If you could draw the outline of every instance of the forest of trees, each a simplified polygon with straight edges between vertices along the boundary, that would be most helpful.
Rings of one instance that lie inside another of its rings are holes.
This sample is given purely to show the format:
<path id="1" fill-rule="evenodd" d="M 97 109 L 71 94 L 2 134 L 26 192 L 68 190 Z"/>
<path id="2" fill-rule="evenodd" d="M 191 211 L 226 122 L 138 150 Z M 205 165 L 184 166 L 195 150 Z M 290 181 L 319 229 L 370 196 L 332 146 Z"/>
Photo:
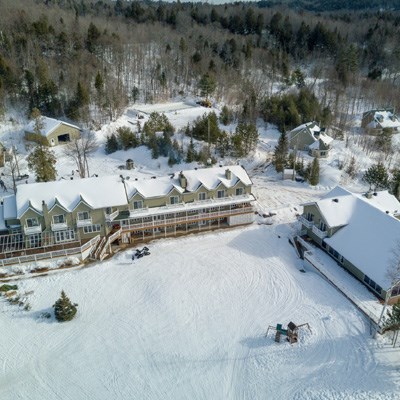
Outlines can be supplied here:
<path id="1" fill-rule="evenodd" d="M 277 124 L 282 131 L 311 118 L 325 125 L 334 124 L 340 128 L 345 126 L 350 114 L 363 111 L 367 107 L 400 106 L 398 71 L 400 67 L 400 13 L 396 10 L 396 2 L 379 2 L 380 10 L 373 8 L 375 3 L 362 0 L 352 3 L 352 12 L 335 11 L 339 3 L 313 0 L 296 3 L 296 7 L 289 8 L 290 2 L 263 1 L 256 3 L 237 3 L 218 5 L 203 3 L 171 3 L 132 1 L 47 0 L 3 0 L 0 21 L 0 116 L 10 107 L 23 109 L 28 117 L 35 107 L 44 115 L 68 118 L 92 129 L 116 118 L 130 101 L 158 102 L 180 95 L 211 97 L 229 104 L 241 124 L 252 125 L 258 117 Z M 223 135 L 214 144 L 231 153 L 234 143 L 227 144 Z"/>

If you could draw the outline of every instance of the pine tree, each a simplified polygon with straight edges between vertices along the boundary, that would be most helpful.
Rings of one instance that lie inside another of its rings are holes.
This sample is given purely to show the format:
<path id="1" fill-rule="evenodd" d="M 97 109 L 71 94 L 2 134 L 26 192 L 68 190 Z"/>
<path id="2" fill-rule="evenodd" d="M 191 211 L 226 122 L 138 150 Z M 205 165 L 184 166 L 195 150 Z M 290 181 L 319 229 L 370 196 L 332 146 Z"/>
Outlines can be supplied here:
<path id="1" fill-rule="evenodd" d="M 395 169 L 392 173 L 392 177 L 390 181 L 390 186 L 391 192 L 399 201 L 400 199 L 400 171 L 399 169 Z"/>
<path id="2" fill-rule="evenodd" d="M 391 311 L 387 310 L 387 316 L 384 321 L 384 326 L 385 330 L 400 330 L 400 301 L 399 301 L 395 304 L 394 304 Z"/>
<path id="3" fill-rule="evenodd" d="M 28 168 L 34 171 L 36 175 L 36 182 L 43 182 L 54 181 L 56 178 L 56 168 L 55 170 L 56 159 L 54 154 L 51 150 L 44 146 L 39 145 L 35 148 L 33 152 L 29 155 L 27 159 L 28 163 Z"/>
<path id="4" fill-rule="evenodd" d="M 386 169 L 380 161 L 379 163 L 370 167 L 365 173 L 363 177 L 364 181 L 369 184 L 371 190 L 375 190 L 384 189 L 388 187 L 388 173 Z"/>
<path id="5" fill-rule="evenodd" d="M 349 164 L 345 172 L 353 179 L 354 179 L 357 173 L 356 162 L 355 158 L 356 157 L 352 156 Z"/>
<path id="6" fill-rule="evenodd" d="M 107 136 L 105 150 L 106 154 L 110 154 L 118 150 L 119 150 L 119 144 L 117 138 L 115 134 L 110 135 L 112 136 Z"/>
<path id="7" fill-rule="evenodd" d="M 58 300 L 57 300 L 53 306 L 55 310 L 55 318 L 56 318 L 58 322 L 63 322 L 72 320 L 76 314 L 78 304 L 71 303 L 70 299 L 66 296 L 65 292 L 62 289 L 61 296 Z"/>
<path id="8" fill-rule="evenodd" d="M 194 147 L 193 139 L 191 137 L 190 143 L 188 147 L 186 157 L 186 161 L 187 163 L 191 163 L 191 162 L 195 161 L 196 157 L 196 153 Z"/>
<path id="9" fill-rule="evenodd" d="M 274 157 L 274 162 L 275 168 L 277 172 L 283 172 L 287 162 L 289 144 L 287 138 L 286 134 L 283 132 L 280 137 L 278 141 L 278 144 L 275 148 Z"/>
<path id="10" fill-rule="evenodd" d="M 198 83 L 198 87 L 200 90 L 201 96 L 205 97 L 207 102 L 209 96 L 214 92 L 216 88 L 216 84 L 215 80 L 212 76 L 207 73 L 201 77 L 201 78 Z"/>
<path id="11" fill-rule="evenodd" d="M 319 173 L 320 175 L 319 161 L 317 157 L 315 157 L 311 165 L 309 179 L 309 183 L 313 186 L 317 185 L 319 182 Z"/>

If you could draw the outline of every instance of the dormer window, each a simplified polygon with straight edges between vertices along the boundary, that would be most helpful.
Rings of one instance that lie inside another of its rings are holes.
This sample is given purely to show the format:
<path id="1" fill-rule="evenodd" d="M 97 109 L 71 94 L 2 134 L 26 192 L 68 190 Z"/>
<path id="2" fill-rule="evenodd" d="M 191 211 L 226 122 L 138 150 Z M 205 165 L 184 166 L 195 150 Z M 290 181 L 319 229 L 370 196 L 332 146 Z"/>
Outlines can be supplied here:
<path id="1" fill-rule="evenodd" d="M 88 220 L 90 219 L 90 215 L 88 211 L 84 211 L 82 212 L 78 212 L 77 216 L 79 221 Z"/>
<path id="2" fill-rule="evenodd" d="M 133 208 L 136 209 L 142 209 L 143 207 L 143 201 L 141 200 L 137 200 L 139 201 L 134 201 L 133 204 Z"/>
<path id="3" fill-rule="evenodd" d="M 26 221 L 27 228 L 28 227 L 34 227 L 39 226 L 39 224 L 37 218 L 28 218 Z"/>
<path id="4" fill-rule="evenodd" d="M 170 199 L 170 203 L 171 205 L 176 204 L 180 203 L 179 202 L 179 197 L 177 196 L 171 196 Z"/>
<path id="5" fill-rule="evenodd" d="M 65 217 L 62 213 L 61 215 L 57 215 L 53 216 L 53 223 L 57 224 L 64 223 L 65 223 Z"/>

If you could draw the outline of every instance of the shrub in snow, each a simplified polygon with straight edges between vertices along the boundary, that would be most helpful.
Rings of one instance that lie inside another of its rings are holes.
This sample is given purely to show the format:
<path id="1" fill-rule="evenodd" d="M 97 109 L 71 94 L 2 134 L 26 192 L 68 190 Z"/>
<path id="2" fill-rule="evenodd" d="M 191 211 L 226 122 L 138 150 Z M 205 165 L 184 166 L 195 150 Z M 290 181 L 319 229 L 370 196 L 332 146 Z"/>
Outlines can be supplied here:
<path id="1" fill-rule="evenodd" d="M 55 309 L 55 317 L 59 323 L 60 322 L 69 321 L 73 319 L 77 311 L 77 308 L 78 304 L 73 304 L 70 300 L 66 295 L 64 291 L 62 291 L 61 296 L 56 302 L 53 306 Z"/>

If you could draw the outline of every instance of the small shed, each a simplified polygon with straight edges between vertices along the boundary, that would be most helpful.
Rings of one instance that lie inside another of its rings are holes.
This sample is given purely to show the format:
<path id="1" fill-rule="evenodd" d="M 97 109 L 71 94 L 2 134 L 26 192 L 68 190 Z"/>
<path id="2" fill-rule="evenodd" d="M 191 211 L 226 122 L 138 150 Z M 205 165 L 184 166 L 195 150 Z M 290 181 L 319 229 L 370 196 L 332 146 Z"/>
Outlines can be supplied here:
<path id="1" fill-rule="evenodd" d="M 126 162 L 126 169 L 129 170 L 134 169 L 134 161 L 131 159 L 127 159 Z"/>
<path id="2" fill-rule="evenodd" d="M 79 139 L 81 135 L 81 129 L 77 126 L 53 118 L 45 117 L 41 117 L 41 124 L 40 135 L 36 132 L 35 127 L 35 120 L 33 120 L 24 128 L 25 134 L 25 139 L 38 142 L 42 138 L 47 141 L 50 146 L 54 146 L 67 143 L 75 139 Z"/>

